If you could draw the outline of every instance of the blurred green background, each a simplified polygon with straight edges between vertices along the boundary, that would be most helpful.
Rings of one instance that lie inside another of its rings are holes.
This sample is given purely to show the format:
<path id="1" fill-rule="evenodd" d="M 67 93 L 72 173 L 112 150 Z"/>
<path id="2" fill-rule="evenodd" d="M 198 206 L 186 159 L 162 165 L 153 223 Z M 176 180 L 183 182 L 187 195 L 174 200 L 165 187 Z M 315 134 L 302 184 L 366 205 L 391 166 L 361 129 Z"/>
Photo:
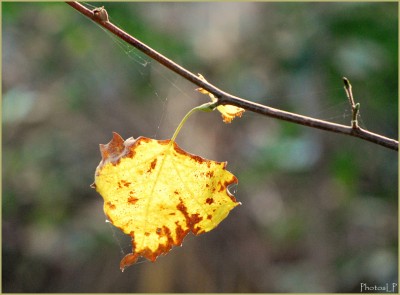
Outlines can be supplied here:
<path id="1" fill-rule="evenodd" d="M 109 142 L 113 130 L 125 138 L 143 136 L 168 139 L 185 113 L 194 106 L 208 101 L 208 97 L 194 91 L 196 87 L 105 32 L 98 26 L 64 3 L 20 3 L 2 2 L 2 170 L 2 292 L 360 292 L 360 284 L 377 285 L 398 283 L 398 153 L 362 140 L 308 128 L 249 113 L 227 125 L 223 123 L 218 113 L 197 113 L 189 119 L 176 140 L 182 148 L 213 160 L 228 161 L 228 169 L 238 177 L 239 185 L 233 188 L 237 199 L 242 202 L 214 231 L 196 237 L 189 235 L 182 245 L 154 262 L 142 261 L 121 273 L 118 262 L 130 249 L 129 239 L 105 221 L 101 197 L 90 187 L 100 156 L 98 144 Z M 89 3 L 95 6 L 105 5 L 111 20 L 131 34 L 195 73 L 201 73 L 212 83 L 230 93 L 270 106 L 343 124 L 350 124 L 351 117 L 341 78 L 345 76 L 351 80 L 356 101 L 361 103 L 361 125 L 369 130 L 394 138 L 398 138 L 398 3 Z"/>

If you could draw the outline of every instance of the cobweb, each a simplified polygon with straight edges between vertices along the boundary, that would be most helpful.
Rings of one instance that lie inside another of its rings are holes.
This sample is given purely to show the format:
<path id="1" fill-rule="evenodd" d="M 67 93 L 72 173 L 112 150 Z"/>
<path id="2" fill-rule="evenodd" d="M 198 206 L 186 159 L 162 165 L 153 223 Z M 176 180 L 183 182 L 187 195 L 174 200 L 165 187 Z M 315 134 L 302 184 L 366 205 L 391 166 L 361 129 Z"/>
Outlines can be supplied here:
<path id="1" fill-rule="evenodd" d="M 177 80 L 182 79 L 178 76 L 167 75 L 166 70 L 160 65 L 146 56 L 131 45 L 123 41 L 98 24 L 96 24 L 112 41 L 115 46 L 126 56 L 128 62 L 146 82 L 148 87 L 151 91 L 152 95 L 160 106 L 158 109 L 161 109 L 161 113 L 160 117 L 154 116 L 154 121 L 157 122 L 155 126 L 151 137 L 156 138 L 158 137 L 160 129 L 165 123 L 169 99 L 169 95 L 161 96 L 160 92 L 150 76 L 150 72 L 154 72 L 162 79 L 166 81 L 170 88 L 174 88 L 179 94 L 189 99 L 190 100 L 195 92 L 190 93 L 186 91 L 178 85 Z M 118 246 L 122 257 L 132 252 L 132 247 L 131 238 L 113 225 L 106 218 L 106 223 L 112 232 L 112 235 Z M 81 3 L 88 8 L 93 9 L 98 7 L 86 2 Z M 109 16 L 110 21 L 122 29 L 124 28 L 118 24 L 118 21 Z M 143 258 L 139 258 L 138 262 L 135 264 L 148 263 L 149 261 Z M 174 247 L 171 251 L 175 251 Z M 196 88 L 194 84 L 193 89 Z"/>
<path id="2" fill-rule="evenodd" d="M 152 133 L 154 139 L 158 137 L 161 128 L 166 120 L 167 108 L 171 98 L 167 95 L 162 96 L 160 91 L 155 84 L 151 82 L 149 71 L 144 69 L 151 68 L 156 75 L 165 80 L 170 87 L 175 89 L 183 96 L 189 99 L 193 99 L 193 91 L 189 92 L 178 85 L 177 80 L 182 78 L 177 76 L 167 75 L 165 69 L 155 61 L 152 60 L 132 46 L 126 43 L 99 25 L 98 25 L 121 51 L 126 57 L 127 61 L 147 81 L 148 86 L 151 90 L 152 94 L 160 106 L 161 112 L 160 117 L 153 119 L 157 122 Z M 341 124 L 350 125 L 351 115 L 351 109 L 342 86 L 338 86 L 331 89 L 325 89 L 320 91 L 316 91 L 305 87 L 294 94 L 289 94 L 285 97 L 281 97 L 280 99 L 291 101 L 292 100 L 303 100 L 300 98 L 309 96 L 322 97 L 329 95 L 331 93 L 337 93 L 342 89 L 343 101 L 337 103 L 321 100 L 319 104 L 319 110 L 316 112 L 302 113 L 302 115 L 308 115 L 320 119 Z M 129 236 L 123 233 L 108 222 L 108 224 L 119 247 L 122 256 L 132 252 L 132 248 Z M 264 117 L 250 112 L 245 112 L 242 119 L 244 125 L 247 118 L 258 120 L 264 120 Z M 109 16 L 111 22 L 121 27 L 116 20 Z M 84 3 L 90 10 L 96 7 L 88 3 Z M 236 184 L 232 189 L 235 194 L 238 189 Z M 146 262 L 148 260 L 142 259 L 138 263 Z M 307 109 L 307 103 L 302 108 Z M 359 118 L 361 125 L 363 125 L 361 118 Z M 192 89 L 196 88 L 195 84 Z"/>

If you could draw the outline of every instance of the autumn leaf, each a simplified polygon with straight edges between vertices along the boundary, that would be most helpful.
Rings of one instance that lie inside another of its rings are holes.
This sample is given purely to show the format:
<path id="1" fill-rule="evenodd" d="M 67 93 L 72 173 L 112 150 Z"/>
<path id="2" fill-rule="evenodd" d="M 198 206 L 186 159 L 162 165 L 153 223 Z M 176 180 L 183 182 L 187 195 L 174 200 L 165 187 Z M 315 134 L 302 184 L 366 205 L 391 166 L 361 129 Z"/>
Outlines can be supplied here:
<path id="1" fill-rule="evenodd" d="M 231 123 L 232 120 L 236 117 L 241 117 L 243 113 L 245 110 L 242 108 L 231 105 L 221 105 L 217 107 L 217 110 L 221 113 L 223 120 L 224 123 Z M 208 94 L 211 99 L 212 102 L 217 102 L 217 99 L 213 94 L 202 88 L 197 88 L 196 90 L 203 94 Z M 199 78 L 204 81 L 207 82 L 207 80 L 200 74 L 198 74 Z"/>
<path id="2" fill-rule="evenodd" d="M 212 230 L 227 216 L 231 209 L 240 204 L 228 191 L 228 186 L 237 183 L 237 178 L 225 169 L 226 163 L 213 161 L 188 153 L 179 147 L 173 140 L 158 140 L 142 137 L 136 139 L 130 138 L 125 141 L 117 133 L 113 133 L 113 138 L 108 144 L 100 145 L 102 159 L 96 170 L 93 187 L 99 192 L 104 199 L 104 211 L 109 221 L 125 233 L 131 236 L 132 242 L 132 253 L 125 255 L 120 264 L 121 270 L 137 261 L 142 256 L 154 262 L 159 255 L 168 253 L 173 246 L 181 245 L 185 236 L 190 232 L 196 235 Z"/>

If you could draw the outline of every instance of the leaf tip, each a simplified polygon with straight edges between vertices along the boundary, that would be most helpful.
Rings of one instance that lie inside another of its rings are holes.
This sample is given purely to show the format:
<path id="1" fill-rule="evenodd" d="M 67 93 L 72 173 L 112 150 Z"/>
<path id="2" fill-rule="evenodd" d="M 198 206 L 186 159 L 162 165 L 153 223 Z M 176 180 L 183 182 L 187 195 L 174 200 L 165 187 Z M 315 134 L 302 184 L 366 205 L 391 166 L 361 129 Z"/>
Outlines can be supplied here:
<path id="1" fill-rule="evenodd" d="M 135 264 L 139 256 L 137 253 L 129 253 L 121 260 L 120 265 L 120 269 L 122 273 L 125 269 L 127 267 L 131 265 Z"/>

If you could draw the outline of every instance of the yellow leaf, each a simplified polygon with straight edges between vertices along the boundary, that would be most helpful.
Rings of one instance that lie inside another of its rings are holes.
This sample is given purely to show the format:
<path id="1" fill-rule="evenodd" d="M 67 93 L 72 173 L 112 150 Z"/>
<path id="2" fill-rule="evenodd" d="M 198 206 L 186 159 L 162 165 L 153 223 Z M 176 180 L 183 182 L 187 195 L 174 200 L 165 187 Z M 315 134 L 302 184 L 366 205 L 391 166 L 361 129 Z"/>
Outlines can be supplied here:
<path id="1" fill-rule="evenodd" d="M 190 154 L 183 150 L 174 142 L 170 140 L 156 140 L 144 137 L 140 137 L 135 140 L 131 137 L 125 141 L 117 133 L 113 133 L 113 138 L 107 145 L 100 145 L 102 160 L 96 170 L 94 186 L 104 199 L 104 211 L 110 222 L 132 238 L 132 252 L 124 257 L 120 264 L 121 270 L 134 263 L 141 256 L 153 261 L 161 254 L 165 254 L 174 246 L 180 245 L 187 234 L 191 231 L 196 235 L 212 230 L 226 217 L 231 209 L 240 204 L 228 191 L 228 186 L 237 182 L 237 178 L 225 169 L 226 163 L 211 161 L 195 155 Z"/>
<path id="2" fill-rule="evenodd" d="M 231 105 L 221 105 L 217 107 L 217 110 L 221 113 L 223 120 L 224 123 L 231 123 L 232 120 L 236 117 L 241 117 L 243 113 L 245 110 L 242 108 Z M 211 99 L 212 103 L 217 101 L 217 99 L 213 94 L 202 88 L 197 88 L 196 90 L 203 94 L 208 94 Z M 198 74 L 199 78 L 204 81 L 207 82 L 207 80 L 200 74 Z"/>

